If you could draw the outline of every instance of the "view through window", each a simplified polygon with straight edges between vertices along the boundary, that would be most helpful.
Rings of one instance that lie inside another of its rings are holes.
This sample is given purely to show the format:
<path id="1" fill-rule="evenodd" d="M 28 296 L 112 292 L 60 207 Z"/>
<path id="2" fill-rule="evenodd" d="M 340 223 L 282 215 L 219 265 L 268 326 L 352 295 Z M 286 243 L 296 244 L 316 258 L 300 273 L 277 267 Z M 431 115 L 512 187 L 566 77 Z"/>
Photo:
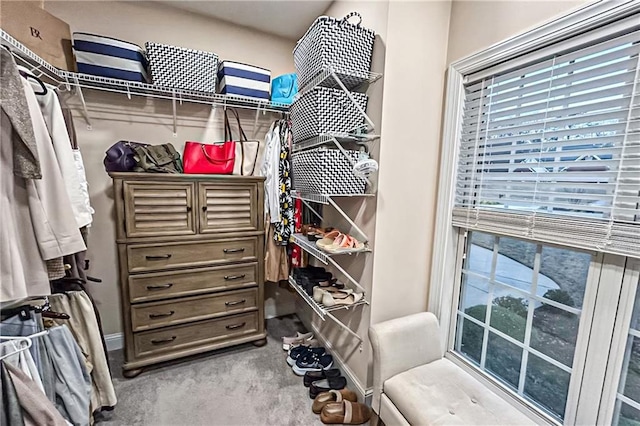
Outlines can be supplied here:
<path id="1" fill-rule="evenodd" d="M 558 419 L 564 417 L 583 301 L 593 255 L 586 252 L 546 245 L 474 231 L 469 234 L 462 274 L 455 344 L 456 351 L 521 395 Z"/>

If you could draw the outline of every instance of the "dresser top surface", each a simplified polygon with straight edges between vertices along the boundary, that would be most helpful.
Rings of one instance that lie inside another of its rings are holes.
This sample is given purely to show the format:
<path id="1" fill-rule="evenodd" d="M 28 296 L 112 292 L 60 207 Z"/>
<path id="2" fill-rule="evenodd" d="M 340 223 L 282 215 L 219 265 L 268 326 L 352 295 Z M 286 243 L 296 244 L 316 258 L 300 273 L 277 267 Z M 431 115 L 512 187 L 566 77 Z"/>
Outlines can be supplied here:
<path id="1" fill-rule="evenodd" d="M 200 181 L 223 182 L 263 182 L 266 177 L 258 176 L 221 175 L 203 174 L 182 174 L 160 173 L 134 172 L 112 172 L 108 174 L 112 179 L 135 180 L 166 181 Z"/>

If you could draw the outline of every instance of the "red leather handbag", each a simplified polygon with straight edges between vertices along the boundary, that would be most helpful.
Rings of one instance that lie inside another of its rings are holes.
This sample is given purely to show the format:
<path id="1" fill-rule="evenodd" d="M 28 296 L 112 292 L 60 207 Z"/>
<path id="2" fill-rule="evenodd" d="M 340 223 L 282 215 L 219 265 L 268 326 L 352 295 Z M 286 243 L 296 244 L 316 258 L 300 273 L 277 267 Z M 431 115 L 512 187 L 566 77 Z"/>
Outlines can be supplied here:
<path id="1" fill-rule="evenodd" d="M 183 156 L 183 166 L 185 174 L 232 174 L 234 169 L 236 144 L 233 140 L 219 144 L 204 144 L 197 142 L 186 141 Z"/>
<path id="2" fill-rule="evenodd" d="M 185 174 L 232 174 L 234 169 L 236 153 L 236 143 L 233 139 L 226 109 L 225 112 L 225 142 L 217 144 L 205 144 L 197 142 L 186 141 L 183 156 L 183 166 Z"/>

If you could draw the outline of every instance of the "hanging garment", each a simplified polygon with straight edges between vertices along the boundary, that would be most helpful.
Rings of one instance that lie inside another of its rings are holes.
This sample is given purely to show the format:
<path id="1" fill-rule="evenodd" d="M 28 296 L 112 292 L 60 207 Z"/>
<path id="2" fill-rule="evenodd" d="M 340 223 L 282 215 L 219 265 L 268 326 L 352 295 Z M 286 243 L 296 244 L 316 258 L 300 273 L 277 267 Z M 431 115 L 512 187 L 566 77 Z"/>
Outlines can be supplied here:
<path id="1" fill-rule="evenodd" d="M 71 110 L 66 107 L 62 107 L 62 113 L 73 152 L 75 163 L 79 178 L 80 185 L 84 202 L 83 210 L 93 215 L 95 211 L 91 206 L 90 201 L 88 184 L 83 159 L 79 148 L 73 120 L 73 116 Z"/>
<path id="2" fill-rule="evenodd" d="M 2 404 L 2 408 L 0 411 L 0 424 L 4 426 L 24 426 L 24 419 L 22 413 L 22 408 L 19 401 L 14 384 L 9 372 L 5 366 L 4 362 L 0 362 L 0 389 L 1 395 L 0 400 Z"/>
<path id="3" fill-rule="evenodd" d="M 291 166 L 289 146 L 291 137 L 290 122 L 281 119 L 279 128 L 280 130 L 280 150 L 278 162 L 279 196 L 279 206 L 278 221 L 274 222 L 274 233 L 273 237 L 277 245 L 287 245 L 290 240 L 293 233 L 294 225 L 294 213 L 293 202 L 291 194 Z"/>
<path id="4" fill-rule="evenodd" d="M 287 281 L 289 276 L 289 260 L 286 246 L 276 244 L 274 237 L 274 224 L 269 223 L 269 218 L 267 218 L 265 225 L 266 234 L 265 243 L 265 281 L 277 283 L 281 281 Z"/>
<path id="5" fill-rule="evenodd" d="M 91 379 L 85 365 L 84 355 L 67 326 L 63 325 L 49 329 L 48 333 L 41 337 L 46 351 L 46 356 L 50 359 L 53 369 L 53 374 L 55 389 L 55 406 L 62 416 L 75 425 L 88 425 L 90 421 Z"/>
<path id="6" fill-rule="evenodd" d="M 3 363 L 9 374 L 13 382 L 17 397 L 21 407 L 25 426 L 66 426 L 67 424 L 61 414 L 39 389 L 35 383 L 31 380 L 21 371 L 8 363 Z"/>
<path id="7" fill-rule="evenodd" d="M 301 248 L 297 245 L 293 244 L 291 252 L 291 267 L 294 268 L 304 267 L 305 265 L 304 253 Z M 294 230 L 296 233 L 300 233 L 302 228 L 302 216 L 303 204 L 301 199 L 296 199 L 294 202 Z"/>
<path id="8" fill-rule="evenodd" d="M 27 336 L 43 330 L 41 315 L 30 311 L 28 318 L 23 318 L 19 315 L 13 315 L 0 322 L 0 335 L 7 336 Z M 44 392 L 51 401 L 55 401 L 55 391 L 52 378 L 53 374 L 51 363 L 46 355 L 46 351 L 41 339 L 33 339 L 29 351 L 39 373 L 44 388 Z"/>
<path id="9" fill-rule="evenodd" d="M 51 259 L 46 261 L 48 275 L 49 281 L 59 279 L 65 276 L 65 272 L 64 265 L 62 256 L 57 258 Z"/>
<path id="10" fill-rule="evenodd" d="M 35 226 L 30 213 L 27 189 L 27 182 L 24 178 L 16 176 L 13 171 L 14 145 L 11 141 L 15 131 L 9 118 L 3 108 L 0 114 L 0 218 L 0 285 L 0 301 L 11 300 L 39 295 L 46 295 L 50 293 L 49 283 L 46 265 L 40 253 L 35 231 Z"/>
<path id="11" fill-rule="evenodd" d="M 29 82 L 22 80 L 34 128 L 43 177 L 41 180 L 27 180 L 27 189 L 29 196 L 29 205 L 42 258 L 46 260 L 86 250 L 86 247 L 82 238 L 75 220 L 70 220 L 72 209 L 66 187 L 58 166 L 55 153 L 35 95 Z"/>
<path id="12" fill-rule="evenodd" d="M 265 217 L 269 216 L 271 223 L 279 222 L 280 196 L 279 169 L 279 159 L 281 150 L 280 145 L 280 134 L 277 120 L 271 126 L 265 138 L 265 151 L 264 160 L 261 166 L 260 171 L 261 175 L 265 177 L 264 187 L 265 189 Z"/>
<path id="13" fill-rule="evenodd" d="M 2 123 L 3 127 L 7 124 L 11 130 L 5 142 L 12 145 L 10 162 L 5 163 L 2 167 L 9 167 L 17 177 L 28 179 L 38 179 L 42 177 L 39 161 L 39 157 L 32 122 L 23 87 L 22 80 L 19 74 L 17 66 L 13 57 L 6 49 L 2 48 L 0 54 L 0 102 L 3 114 L 8 118 L 8 123 Z"/>
<path id="14" fill-rule="evenodd" d="M 39 107 L 47 127 L 53 146 L 57 162 L 71 205 L 72 211 L 77 223 L 79 229 L 92 223 L 92 212 L 87 209 L 85 195 L 81 185 L 80 178 L 65 121 L 59 99 L 54 87 L 49 85 L 44 85 L 47 89 L 46 93 L 36 95 Z M 38 88 L 37 83 L 30 80 L 33 88 Z"/>
<path id="15" fill-rule="evenodd" d="M 30 353 L 28 350 L 17 351 L 20 349 L 22 343 L 15 341 L 9 340 L 0 343 L 0 357 L 4 357 L 2 361 L 6 362 L 19 369 L 31 380 L 33 381 L 44 394 L 44 389 L 40 374 Z"/>
<path id="16" fill-rule="evenodd" d="M 64 312 L 70 315 L 70 320 L 52 320 L 57 324 L 67 324 L 86 357 L 87 368 L 91 376 L 92 391 L 91 396 L 91 406 L 92 412 L 108 407 L 116 406 L 117 400 L 111 377 L 106 354 L 102 342 L 100 331 L 90 299 L 84 291 L 74 291 L 63 294 L 55 294 L 49 297 L 50 304 L 53 311 Z"/>

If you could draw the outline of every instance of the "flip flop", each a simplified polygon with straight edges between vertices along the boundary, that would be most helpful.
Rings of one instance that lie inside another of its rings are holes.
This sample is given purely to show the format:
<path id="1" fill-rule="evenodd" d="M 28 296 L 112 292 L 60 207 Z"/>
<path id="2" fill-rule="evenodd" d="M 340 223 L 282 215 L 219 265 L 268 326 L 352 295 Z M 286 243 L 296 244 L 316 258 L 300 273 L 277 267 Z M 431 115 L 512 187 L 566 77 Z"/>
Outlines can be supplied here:
<path id="1" fill-rule="evenodd" d="M 337 230 L 334 230 L 324 235 L 324 237 L 316 242 L 316 246 L 322 249 L 323 249 L 328 246 L 333 244 L 336 239 L 341 235 L 343 235 L 342 233 Z"/>
<path id="2" fill-rule="evenodd" d="M 353 402 L 357 402 L 357 395 L 352 391 L 345 388 L 340 390 L 331 390 L 327 392 L 322 392 L 316 396 L 312 405 L 312 411 L 316 414 L 320 414 L 322 410 L 328 403 L 335 402 L 341 402 L 345 400 Z"/>
<path id="3" fill-rule="evenodd" d="M 365 423 L 371 418 L 371 411 L 369 407 L 364 404 L 344 400 L 341 402 L 335 402 L 327 403 L 322 410 L 320 415 L 321 421 L 325 424 L 344 424 L 357 425 Z"/>
<path id="4" fill-rule="evenodd" d="M 366 247 L 365 244 L 360 242 L 354 238 L 347 234 L 343 234 L 335 239 L 333 244 L 324 246 L 323 249 L 331 253 L 354 253 L 363 251 Z"/>

